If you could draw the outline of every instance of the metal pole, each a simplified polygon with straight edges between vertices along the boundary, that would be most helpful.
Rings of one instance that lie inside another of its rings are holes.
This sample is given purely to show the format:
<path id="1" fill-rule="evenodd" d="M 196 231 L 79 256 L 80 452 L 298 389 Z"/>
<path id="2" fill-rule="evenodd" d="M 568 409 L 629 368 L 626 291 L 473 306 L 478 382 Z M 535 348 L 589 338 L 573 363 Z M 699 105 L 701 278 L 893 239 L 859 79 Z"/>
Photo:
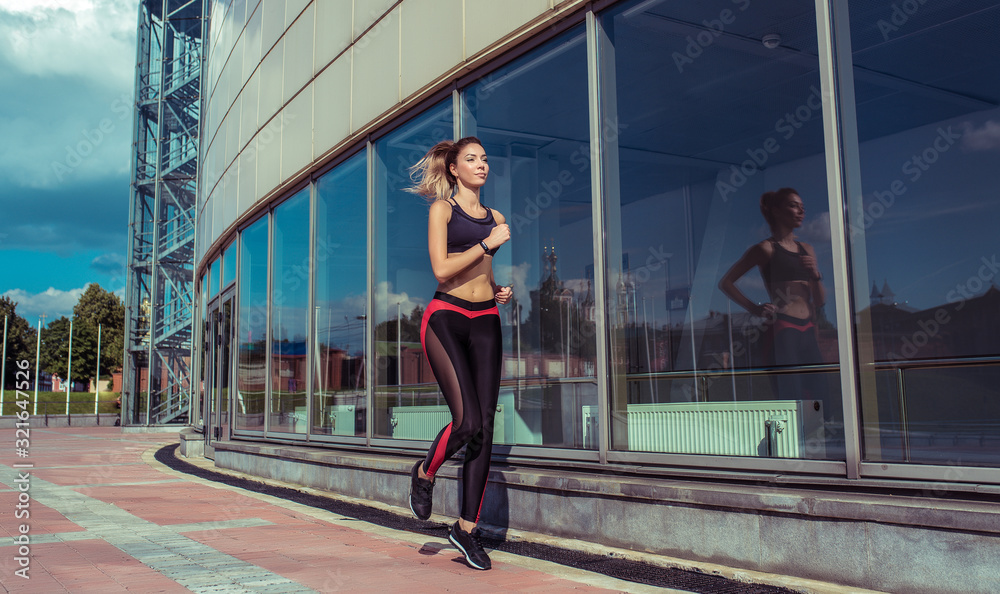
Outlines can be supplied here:
<path id="1" fill-rule="evenodd" d="M 72 386 L 71 371 L 72 345 L 72 334 L 73 320 L 71 317 L 70 321 L 68 355 L 67 385 L 66 400 L 66 414 L 69 415 L 70 395 Z"/>
<path id="2" fill-rule="evenodd" d="M 99 414 L 98 410 L 100 386 L 100 367 L 101 345 L 101 333 L 102 327 L 99 323 L 99 329 L 97 353 L 97 365 L 95 377 L 95 383 L 96 387 L 95 396 L 95 408 L 94 406 L 95 416 Z"/>
<path id="3" fill-rule="evenodd" d="M 646 299 L 644 295 L 642 300 L 643 306 L 643 322 L 645 338 L 645 345 L 647 369 L 650 391 L 650 402 L 657 402 L 655 394 L 655 383 L 653 377 L 653 371 L 651 363 L 650 347 L 651 343 L 649 339 L 649 329 L 646 308 Z"/>
<path id="4" fill-rule="evenodd" d="M 36 363 L 35 368 L 36 368 L 34 388 L 34 399 L 33 414 L 37 415 L 38 397 L 39 361 L 40 345 L 41 321 L 41 316 L 38 322 L 38 327 L 36 345 Z"/>
<path id="5" fill-rule="evenodd" d="M 320 348 L 319 331 L 320 306 L 314 306 L 314 320 L 313 324 L 314 328 L 313 335 L 314 363 L 316 370 L 316 375 L 319 385 L 314 391 L 322 396 L 324 387 L 323 376 L 324 373 Z"/>
<path id="6" fill-rule="evenodd" d="M 397 401 L 401 407 L 400 397 L 401 398 L 400 394 L 402 382 L 402 369 L 401 346 L 401 302 L 397 301 L 397 341 L 396 349 L 397 359 Z"/>
<path id="7" fill-rule="evenodd" d="M 8 316 L 4 315 L 4 332 L 3 345 L 2 364 L 0 364 L 0 415 L 2 417 L 5 382 L 6 344 L 7 346 Z"/>
<path id="8" fill-rule="evenodd" d="M 515 309 L 515 325 L 516 339 L 517 361 L 516 373 L 517 379 L 517 399 L 518 407 L 520 407 L 521 389 L 521 384 L 522 378 L 527 372 L 527 365 L 522 362 L 520 334 L 520 322 L 522 307 L 519 303 L 516 303 Z"/>

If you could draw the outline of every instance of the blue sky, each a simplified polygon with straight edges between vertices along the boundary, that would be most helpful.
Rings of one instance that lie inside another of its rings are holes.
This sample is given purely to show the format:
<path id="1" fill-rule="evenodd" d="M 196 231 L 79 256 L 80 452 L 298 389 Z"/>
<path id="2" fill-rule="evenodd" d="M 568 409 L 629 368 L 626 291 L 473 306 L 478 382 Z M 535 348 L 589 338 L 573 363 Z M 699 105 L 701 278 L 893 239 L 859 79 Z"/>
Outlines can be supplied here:
<path id="1" fill-rule="evenodd" d="M 130 151 L 138 0 L 0 0 L 0 158 L 0 293 L 18 302 L 17 312 L 34 325 L 43 311 L 48 321 L 69 313 L 88 284 L 94 282 L 122 296 L 124 291 L 129 205 Z"/>

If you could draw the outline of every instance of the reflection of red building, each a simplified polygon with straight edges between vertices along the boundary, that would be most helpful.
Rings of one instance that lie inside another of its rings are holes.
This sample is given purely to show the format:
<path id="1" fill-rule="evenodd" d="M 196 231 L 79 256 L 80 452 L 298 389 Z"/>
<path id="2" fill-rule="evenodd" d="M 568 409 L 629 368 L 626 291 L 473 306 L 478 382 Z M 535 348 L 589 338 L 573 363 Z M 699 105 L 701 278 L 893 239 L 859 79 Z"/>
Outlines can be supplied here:
<path id="1" fill-rule="evenodd" d="M 318 378 L 320 389 L 340 389 L 345 387 L 342 380 L 343 376 L 343 369 L 345 362 L 346 352 L 342 349 L 334 348 L 323 345 L 320 348 Z"/>
<path id="2" fill-rule="evenodd" d="M 306 380 L 308 372 L 306 343 L 302 341 L 295 342 L 275 342 L 272 347 L 271 382 L 272 389 L 283 392 L 303 392 L 306 388 Z"/>
<path id="3" fill-rule="evenodd" d="M 120 370 L 113 373 L 110 386 L 110 391 L 120 393 L 122 390 L 123 376 L 123 372 Z M 147 392 L 148 367 L 144 366 L 139 368 L 139 382 L 137 386 L 139 392 Z M 169 377 L 167 367 L 161 366 L 161 374 L 160 385 L 167 385 Z M 186 379 L 181 385 L 186 389 L 189 386 Z M 187 364 L 188 359 L 184 357 L 183 361 Z"/>
<path id="4" fill-rule="evenodd" d="M 424 354 L 422 346 L 418 343 L 405 343 L 400 346 L 401 360 L 401 384 L 403 385 L 436 382 L 428 361 Z"/>
<path id="5" fill-rule="evenodd" d="M 331 348 L 324 345 L 321 348 L 317 382 L 317 391 L 331 391 L 354 390 L 365 387 L 364 374 L 364 357 L 350 357 L 345 349 Z"/>

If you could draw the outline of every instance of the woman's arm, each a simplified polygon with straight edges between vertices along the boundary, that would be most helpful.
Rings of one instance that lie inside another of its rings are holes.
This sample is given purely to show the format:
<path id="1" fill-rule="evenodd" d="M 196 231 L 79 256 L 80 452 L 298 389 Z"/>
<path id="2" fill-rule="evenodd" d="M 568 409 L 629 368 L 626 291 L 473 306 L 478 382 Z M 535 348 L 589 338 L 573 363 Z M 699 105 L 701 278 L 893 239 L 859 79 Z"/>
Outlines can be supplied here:
<path id="1" fill-rule="evenodd" d="M 513 293 L 512 286 L 500 286 L 495 283 L 493 270 L 491 265 L 489 280 L 493 289 L 495 301 L 500 304 L 506 304 L 511 300 Z M 505 217 L 498 211 L 492 210 L 493 214 L 498 226 L 503 225 L 507 230 L 507 234 L 509 238 L 509 228 L 505 223 Z"/>
<path id="2" fill-rule="evenodd" d="M 822 276 L 818 268 L 814 250 L 810 244 L 802 243 L 807 255 L 802 257 L 803 264 L 810 274 L 810 288 L 814 305 L 817 309 L 821 307 L 825 304 L 826 298 L 826 293 L 825 288 L 822 282 Z"/>
<path id="3" fill-rule="evenodd" d="M 768 257 L 760 243 L 749 248 L 737 262 L 727 271 L 718 284 L 720 290 L 736 303 L 753 315 L 760 317 L 766 317 L 772 314 L 776 309 L 774 305 L 770 303 L 760 306 L 753 302 L 742 293 L 736 285 L 736 281 L 743 277 L 750 269 L 761 264 Z"/>

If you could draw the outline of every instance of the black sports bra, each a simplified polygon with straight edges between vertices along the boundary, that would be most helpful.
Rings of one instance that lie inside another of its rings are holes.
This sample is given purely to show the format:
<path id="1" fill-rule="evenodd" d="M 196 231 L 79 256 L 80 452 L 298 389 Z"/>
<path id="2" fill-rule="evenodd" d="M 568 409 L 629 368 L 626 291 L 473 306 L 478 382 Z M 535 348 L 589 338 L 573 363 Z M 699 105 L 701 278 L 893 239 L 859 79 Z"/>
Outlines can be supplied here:
<path id="1" fill-rule="evenodd" d="M 491 209 L 487 208 L 487 215 L 482 219 L 473 218 L 462 209 L 452 197 L 451 201 L 453 212 L 447 226 L 447 253 L 457 253 L 464 252 L 489 236 L 493 228 L 497 226 Z M 491 256 L 496 253 L 497 247 L 487 252 Z"/>
<path id="2" fill-rule="evenodd" d="M 802 256 L 807 254 L 801 243 L 796 241 L 798 251 L 793 253 L 782 246 L 773 238 L 769 240 L 774 248 L 772 255 L 768 261 L 762 268 L 762 275 L 768 285 L 778 282 L 801 281 L 811 281 L 810 274 L 802 262 Z"/>

